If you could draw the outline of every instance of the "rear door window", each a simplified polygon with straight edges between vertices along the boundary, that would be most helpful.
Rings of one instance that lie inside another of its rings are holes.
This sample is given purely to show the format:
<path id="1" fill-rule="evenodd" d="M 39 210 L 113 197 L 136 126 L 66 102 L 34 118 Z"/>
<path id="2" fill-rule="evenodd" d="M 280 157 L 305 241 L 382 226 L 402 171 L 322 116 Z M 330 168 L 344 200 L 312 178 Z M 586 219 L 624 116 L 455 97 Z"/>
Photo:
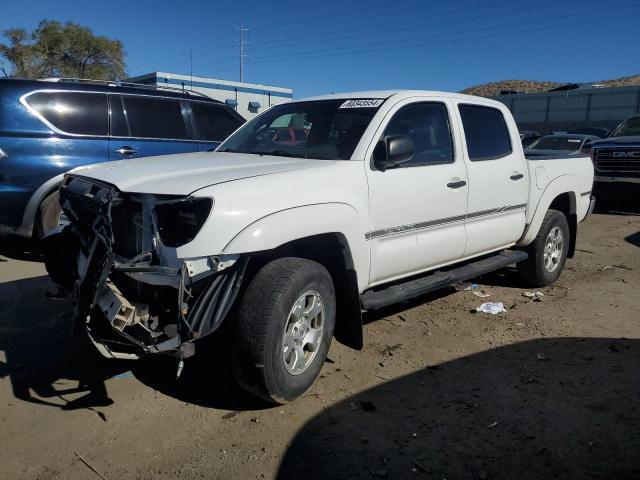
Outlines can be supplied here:
<path id="1" fill-rule="evenodd" d="M 26 98 L 26 103 L 52 126 L 63 133 L 94 136 L 105 136 L 108 132 L 108 118 L 107 95 L 99 93 L 71 92 L 58 91 L 60 92 L 37 92 L 30 95 Z"/>
<path id="2" fill-rule="evenodd" d="M 501 158 L 512 153 L 512 148 L 508 129 L 501 111 L 495 108 L 476 105 L 461 104 L 458 106 L 462 121 L 467 147 L 468 154 L 471 161 L 478 161 L 496 159 Z"/>
<path id="3" fill-rule="evenodd" d="M 110 136 L 129 137 L 130 134 L 121 97 L 112 95 L 110 97 Z"/>
<path id="4" fill-rule="evenodd" d="M 191 108 L 196 127 L 196 138 L 200 140 L 213 141 L 223 141 L 241 125 L 241 121 L 229 112 L 226 108 L 221 106 L 198 102 L 191 102 Z"/>
<path id="5" fill-rule="evenodd" d="M 187 129 L 181 103 L 179 100 L 123 95 L 122 100 L 124 107 L 124 112 L 127 119 L 131 137 L 138 138 L 177 139 L 191 139 Z"/>

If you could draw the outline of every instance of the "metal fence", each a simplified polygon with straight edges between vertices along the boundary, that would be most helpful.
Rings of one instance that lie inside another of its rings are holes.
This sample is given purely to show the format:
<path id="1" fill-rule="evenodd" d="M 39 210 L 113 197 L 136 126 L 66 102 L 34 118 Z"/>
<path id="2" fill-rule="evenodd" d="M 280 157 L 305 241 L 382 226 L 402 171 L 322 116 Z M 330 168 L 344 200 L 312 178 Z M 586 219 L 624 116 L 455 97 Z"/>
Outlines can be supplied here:
<path id="1" fill-rule="evenodd" d="M 502 102 L 511 110 L 518 125 L 521 130 L 535 130 L 545 134 L 552 131 L 565 130 L 587 127 L 599 127 L 611 130 L 627 117 L 634 114 L 640 114 L 640 85 L 629 87 L 618 87 L 579 89 L 566 91 L 527 94 L 501 95 L 492 98 Z"/>

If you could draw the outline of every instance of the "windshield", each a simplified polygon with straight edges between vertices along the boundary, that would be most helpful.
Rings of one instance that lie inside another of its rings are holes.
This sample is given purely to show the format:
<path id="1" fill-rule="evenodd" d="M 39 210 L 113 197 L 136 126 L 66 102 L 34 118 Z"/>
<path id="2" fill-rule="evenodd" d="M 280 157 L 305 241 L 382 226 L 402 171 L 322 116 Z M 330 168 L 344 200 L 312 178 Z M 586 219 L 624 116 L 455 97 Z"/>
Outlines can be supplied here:
<path id="1" fill-rule="evenodd" d="M 635 116 L 627 119 L 619 126 L 616 129 L 610 136 L 612 137 L 627 136 L 636 136 L 640 135 L 640 116 Z"/>
<path id="2" fill-rule="evenodd" d="M 338 99 L 317 101 L 287 103 L 275 106 L 246 124 L 220 146 L 217 151 L 331 160 L 349 160 L 368 125 L 382 103 L 383 99 L 368 99 L 352 100 Z"/>
<path id="3" fill-rule="evenodd" d="M 579 150 L 583 140 L 580 138 L 548 136 L 547 136 L 539 139 L 530 145 L 528 149 L 551 150 L 557 150 L 572 151 Z"/>

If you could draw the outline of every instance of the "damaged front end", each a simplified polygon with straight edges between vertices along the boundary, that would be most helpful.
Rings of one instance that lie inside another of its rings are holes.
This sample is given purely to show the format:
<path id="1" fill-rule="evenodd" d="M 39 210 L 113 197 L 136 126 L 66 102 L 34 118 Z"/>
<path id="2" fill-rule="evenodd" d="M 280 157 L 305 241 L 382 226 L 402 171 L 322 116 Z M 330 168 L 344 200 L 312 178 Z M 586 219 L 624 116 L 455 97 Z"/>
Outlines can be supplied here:
<path id="1" fill-rule="evenodd" d="M 213 205 L 213 199 L 176 196 L 124 193 L 109 184 L 69 174 L 60 188 L 60 202 L 70 224 L 48 235 L 43 241 L 46 269 L 53 280 L 74 297 L 76 326 L 85 326 L 91 340 L 102 354 L 108 357 L 134 359 L 148 353 L 170 353 L 182 359 L 194 354 L 194 341 L 211 333 L 218 328 L 231 308 L 239 289 L 248 259 L 235 255 L 178 259 L 177 248 L 193 240 L 208 217 Z"/>

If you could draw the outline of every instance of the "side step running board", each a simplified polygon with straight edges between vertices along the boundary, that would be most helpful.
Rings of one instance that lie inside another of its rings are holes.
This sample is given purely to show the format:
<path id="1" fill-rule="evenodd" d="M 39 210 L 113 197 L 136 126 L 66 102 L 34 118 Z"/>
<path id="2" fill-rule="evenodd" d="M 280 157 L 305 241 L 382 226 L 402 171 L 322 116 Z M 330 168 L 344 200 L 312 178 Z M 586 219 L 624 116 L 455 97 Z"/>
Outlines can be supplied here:
<path id="1" fill-rule="evenodd" d="M 453 269 L 445 271 L 437 271 L 418 278 L 377 290 L 370 290 L 363 293 L 360 297 L 362 308 L 366 310 L 373 310 L 399 302 L 409 300 L 419 296 L 454 284 L 458 282 L 474 278 L 527 259 L 529 255 L 525 252 L 517 250 L 505 250 L 499 254 L 483 258 Z"/>

